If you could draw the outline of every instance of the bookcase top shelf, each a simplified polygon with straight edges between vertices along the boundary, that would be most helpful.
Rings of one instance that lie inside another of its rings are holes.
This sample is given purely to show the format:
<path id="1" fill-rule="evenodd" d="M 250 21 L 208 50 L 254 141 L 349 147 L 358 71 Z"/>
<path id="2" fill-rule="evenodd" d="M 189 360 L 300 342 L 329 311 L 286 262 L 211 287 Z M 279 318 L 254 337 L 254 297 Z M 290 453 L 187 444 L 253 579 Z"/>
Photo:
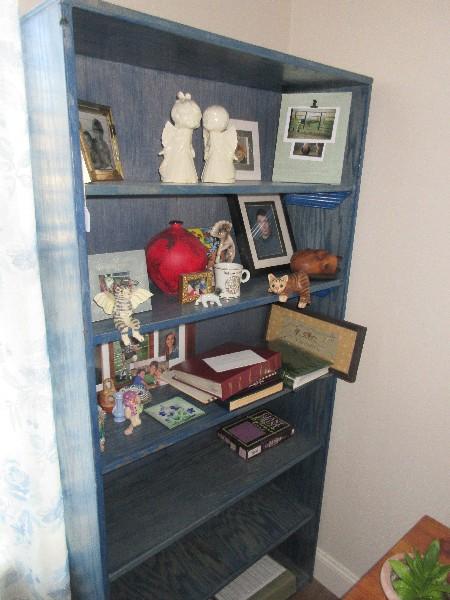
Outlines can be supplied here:
<path id="1" fill-rule="evenodd" d="M 197 322 L 274 303 L 278 301 L 278 295 L 267 293 L 267 276 L 252 277 L 249 282 L 241 287 L 241 298 L 223 302 L 221 307 L 216 305 L 205 308 L 194 303 L 181 304 L 176 297 L 163 294 L 157 291 L 152 298 L 152 310 L 136 314 L 141 324 L 141 332 L 145 333 L 155 330 L 169 328 L 184 324 Z M 93 323 L 94 344 L 101 344 L 119 340 L 119 334 L 111 318 Z M 341 279 L 333 279 L 335 280 L 311 281 L 311 293 L 323 293 L 343 285 Z"/>
<path id="2" fill-rule="evenodd" d="M 73 21 L 76 53 L 116 62 L 211 80 L 281 92 L 315 90 L 365 84 L 370 85 L 372 79 L 366 76 L 303 59 L 148 15 L 103 2 L 92 4 L 75 0 L 63 0 L 62 4 L 69 21 L 73 7 Z"/>

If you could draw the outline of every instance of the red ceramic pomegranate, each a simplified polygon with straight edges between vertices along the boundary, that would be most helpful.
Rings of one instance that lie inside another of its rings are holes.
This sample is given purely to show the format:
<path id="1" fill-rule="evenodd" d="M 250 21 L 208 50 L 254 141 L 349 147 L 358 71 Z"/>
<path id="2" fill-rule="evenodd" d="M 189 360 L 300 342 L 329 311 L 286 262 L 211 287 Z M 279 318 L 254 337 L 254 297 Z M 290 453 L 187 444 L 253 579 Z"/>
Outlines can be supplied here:
<path id="1" fill-rule="evenodd" d="M 178 293 L 179 274 L 196 272 L 205 270 L 207 263 L 207 255 L 205 246 L 192 234 L 184 229 L 181 221 L 171 221 L 169 227 L 156 235 L 147 243 L 146 252 L 147 270 L 150 278 L 159 289 L 167 294 L 174 295 Z"/>

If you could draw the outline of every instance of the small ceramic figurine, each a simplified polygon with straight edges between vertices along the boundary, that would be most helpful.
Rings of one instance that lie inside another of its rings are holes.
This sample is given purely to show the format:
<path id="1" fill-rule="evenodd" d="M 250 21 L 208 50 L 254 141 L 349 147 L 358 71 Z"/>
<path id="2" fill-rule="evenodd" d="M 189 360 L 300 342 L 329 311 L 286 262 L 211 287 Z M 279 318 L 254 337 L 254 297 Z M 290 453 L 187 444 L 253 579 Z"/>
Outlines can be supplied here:
<path id="1" fill-rule="evenodd" d="M 177 95 L 177 99 L 170 114 L 175 125 L 167 121 L 162 133 L 162 140 L 163 150 L 158 154 L 164 157 L 159 169 L 161 180 L 168 183 L 198 183 L 198 178 L 194 162 L 195 153 L 192 143 L 193 130 L 200 126 L 201 116 L 201 111 L 198 105 L 191 99 L 191 95 L 180 91 Z"/>
<path id="2" fill-rule="evenodd" d="M 131 336 L 141 342 L 145 338 L 139 333 L 140 323 L 138 319 L 132 317 L 132 313 L 135 308 L 153 295 L 152 293 L 145 289 L 137 287 L 138 282 L 125 278 L 118 282 L 112 282 L 111 291 L 102 292 L 96 295 L 93 300 L 104 310 L 106 314 L 112 315 L 114 324 L 120 333 L 122 341 L 125 346 L 129 346 L 131 342 L 128 332 L 131 328 Z"/>
<path id="3" fill-rule="evenodd" d="M 124 410 L 125 418 L 131 420 L 129 425 L 124 431 L 124 435 L 131 435 L 135 427 L 141 425 L 140 413 L 142 412 L 143 408 L 138 394 L 135 391 L 129 390 L 123 393 Z"/>
<path id="4" fill-rule="evenodd" d="M 201 303 L 203 307 L 208 308 L 209 305 L 211 305 L 215 304 L 219 306 L 222 306 L 219 296 L 213 293 L 209 293 L 205 294 L 201 294 L 197 299 L 195 302 L 195 305 L 199 305 Z"/>
<path id="5" fill-rule="evenodd" d="M 115 402 L 115 394 L 116 390 L 113 379 L 107 377 L 103 382 L 103 389 L 99 393 L 99 403 L 103 410 L 108 413 L 112 412 Z"/>
<path id="6" fill-rule="evenodd" d="M 279 277 L 268 273 L 269 287 L 268 291 L 277 294 L 280 302 L 286 302 L 290 293 L 298 293 L 299 295 L 298 308 L 305 308 L 306 305 L 311 303 L 310 292 L 310 282 L 307 274 L 301 271 L 296 272 Z"/>
<path id="7" fill-rule="evenodd" d="M 116 423 L 121 423 L 125 421 L 125 417 L 123 401 L 123 391 L 119 391 L 115 393 L 115 403 L 114 407 L 112 411 L 113 416 Z"/>
<path id="8" fill-rule="evenodd" d="M 235 169 L 234 165 L 235 151 L 237 144 L 237 132 L 233 125 L 229 126 L 229 115 L 224 107 L 216 105 L 208 107 L 204 112 L 203 117 L 204 157 L 205 163 L 201 178 L 203 182 L 222 183 L 234 183 L 235 179 Z"/>
<path id="9" fill-rule="evenodd" d="M 235 255 L 235 245 L 230 233 L 232 228 L 231 222 L 222 219 L 214 224 L 210 231 L 211 236 L 219 239 L 219 245 L 216 254 L 215 263 L 223 262 L 233 262 Z"/>

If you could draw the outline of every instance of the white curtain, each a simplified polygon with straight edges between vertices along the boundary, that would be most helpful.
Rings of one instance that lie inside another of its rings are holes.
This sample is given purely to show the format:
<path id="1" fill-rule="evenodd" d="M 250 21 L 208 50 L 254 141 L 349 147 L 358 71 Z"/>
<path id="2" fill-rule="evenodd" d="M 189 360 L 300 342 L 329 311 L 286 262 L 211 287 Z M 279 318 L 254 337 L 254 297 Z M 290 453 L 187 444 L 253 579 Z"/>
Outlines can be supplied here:
<path id="1" fill-rule="evenodd" d="M 0 600 L 69 599 L 70 592 L 62 497 L 58 457 L 55 439 L 54 418 L 36 243 L 35 220 L 24 82 L 17 4 L 16 0 L 5 0 L 1 3 L 0 64 L 0 379 L 1 383 L 0 404 Z"/>

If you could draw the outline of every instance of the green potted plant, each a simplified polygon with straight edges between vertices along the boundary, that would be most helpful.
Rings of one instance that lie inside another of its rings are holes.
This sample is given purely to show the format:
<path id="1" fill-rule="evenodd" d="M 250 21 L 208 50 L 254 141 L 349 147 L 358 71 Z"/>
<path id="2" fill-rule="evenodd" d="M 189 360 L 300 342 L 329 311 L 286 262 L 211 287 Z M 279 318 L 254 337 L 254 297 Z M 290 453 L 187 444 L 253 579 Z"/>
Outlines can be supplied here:
<path id="1" fill-rule="evenodd" d="M 433 540 L 422 556 L 415 548 L 414 554 L 402 554 L 396 555 L 386 561 L 381 569 L 381 584 L 388 600 L 450 600 L 450 586 L 447 581 L 450 570 L 450 565 L 443 565 L 439 563 L 440 545 L 439 540 Z"/>

